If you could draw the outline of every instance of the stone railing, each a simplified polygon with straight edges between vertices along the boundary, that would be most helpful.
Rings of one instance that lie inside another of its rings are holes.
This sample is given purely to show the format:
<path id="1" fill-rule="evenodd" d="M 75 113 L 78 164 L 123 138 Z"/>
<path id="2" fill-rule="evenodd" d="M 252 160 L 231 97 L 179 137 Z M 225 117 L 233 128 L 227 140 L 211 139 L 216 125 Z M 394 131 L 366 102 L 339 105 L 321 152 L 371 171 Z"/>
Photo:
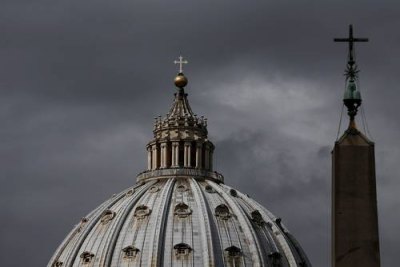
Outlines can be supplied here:
<path id="1" fill-rule="evenodd" d="M 200 179 L 212 179 L 223 183 L 224 179 L 223 175 L 219 173 L 214 171 L 210 171 L 202 170 L 191 168 L 169 168 L 167 169 L 162 169 L 145 171 L 137 175 L 137 182 L 153 178 L 158 178 L 179 177 L 181 176 L 186 177 L 190 177 Z"/>

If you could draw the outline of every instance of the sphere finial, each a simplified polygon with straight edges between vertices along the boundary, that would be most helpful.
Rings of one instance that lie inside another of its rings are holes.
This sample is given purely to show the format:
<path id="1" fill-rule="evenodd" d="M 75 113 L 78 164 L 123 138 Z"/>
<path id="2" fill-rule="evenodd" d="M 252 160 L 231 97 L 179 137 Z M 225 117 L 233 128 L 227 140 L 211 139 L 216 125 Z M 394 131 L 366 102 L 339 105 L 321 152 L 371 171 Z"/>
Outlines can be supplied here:
<path id="1" fill-rule="evenodd" d="M 183 73 L 180 73 L 175 77 L 174 82 L 176 87 L 181 88 L 185 87 L 187 85 L 188 81 L 188 80 L 184 75 Z"/>

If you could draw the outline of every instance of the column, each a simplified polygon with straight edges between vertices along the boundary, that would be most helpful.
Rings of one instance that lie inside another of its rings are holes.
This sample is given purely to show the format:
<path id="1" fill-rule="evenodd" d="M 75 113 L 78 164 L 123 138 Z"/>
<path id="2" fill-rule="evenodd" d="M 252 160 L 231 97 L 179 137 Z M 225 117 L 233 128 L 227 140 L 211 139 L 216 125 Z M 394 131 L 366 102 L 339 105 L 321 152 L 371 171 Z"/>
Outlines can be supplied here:
<path id="1" fill-rule="evenodd" d="M 195 167 L 199 169 L 201 168 L 202 162 L 202 143 L 198 142 L 196 144 L 196 165 Z"/>
<path id="2" fill-rule="evenodd" d="M 179 142 L 176 142 L 175 151 L 175 162 L 177 167 L 179 167 Z"/>
<path id="3" fill-rule="evenodd" d="M 168 150 L 167 147 L 167 143 L 163 143 L 161 144 L 162 150 L 162 168 L 167 168 L 167 154 Z"/>
<path id="4" fill-rule="evenodd" d="M 211 148 L 210 152 L 209 161 L 209 170 L 212 171 L 213 169 L 213 154 L 214 152 Z"/>
<path id="5" fill-rule="evenodd" d="M 157 169 L 157 146 L 155 143 L 152 147 L 152 168 L 153 170 Z"/>
<path id="6" fill-rule="evenodd" d="M 177 167 L 178 165 L 178 160 L 177 160 L 179 155 L 178 151 L 179 147 L 179 143 L 177 142 L 173 142 L 172 145 L 172 157 L 171 159 L 172 163 L 172 167 Z"/>
<path id="7" fill-rule="evenodd" d="M 160 146 L 160 168 L 165 168 L 166 162 L 165 152 L 166 148 L 166 143 L 161 143 Z"/>
<path id="8" fill-rule="evenodd" d="M 191 162 L 190 160 L 191 154 L 190 156 L 191 150 L 191 142 L 185 142 L 184 147 L 184 167 L 190 167 Z"/>
<path id="9" fill-rule="evenodd" d="M 191 164 L 192 164 L 191 161 L 191 153 L 192 145 L 190 141 L 188 144 L 188 157 L 187 161 L 188 163 L 188 167 L 192 167 Z"/>
<path id="10" fill-rule="evenodd" d="M 210 166 L 210 148 L 208 143 L 205 143 L 205 163 L 204 161 L 205 169 L 208 170 L 209 170 Z"/>
<path id="11" fill-rule="evenodd" d="M 151 148 L 149 145 L 147 148 L 148 156 L 147 158 L 148 162 L 147 169 L 150 170 L 152 169 L 152 153 Z"/>

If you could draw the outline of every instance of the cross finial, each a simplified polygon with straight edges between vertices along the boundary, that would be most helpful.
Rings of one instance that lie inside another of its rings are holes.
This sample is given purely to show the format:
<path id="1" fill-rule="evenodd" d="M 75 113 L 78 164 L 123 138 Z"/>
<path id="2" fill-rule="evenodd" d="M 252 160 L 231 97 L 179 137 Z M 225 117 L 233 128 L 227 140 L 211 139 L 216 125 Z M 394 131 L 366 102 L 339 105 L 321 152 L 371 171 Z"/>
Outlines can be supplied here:
<path id="1" fill-rule="evenodd" d="M 353 29 L 352 25 L 349 25 L 349 37 L 347 38 L 334 38 L 334 42 L 349 42 L 348 65 L 346 70 L 346 74 L 347 78 L 355 78 L 358 71 L 356 65 L 355 67 L 354 50 L 354 42 L 368 42 L 368 38 L 354 38 L 353 35 Z"/>
<path id="2" fill-rule="evenodd" d="M 357 86 L 355 80 L 357 76 L 358 71 L 355 62 L 354 46 L 354 42 L 368 42 L 368 38 L 353 38 L 353 30 L 352 25 L 349 25 L 349 34 L 348 38 L 335 38 L 334 41 L 337 42 L 348 42 L 349 44 L 348 60 L 347 65 L 345 72 L 346 78 L 348 82 L 346 88 L 343 100 L 344 104 L 348 110 L 348 114 L 350 117 L 350 123 L 349 128 L 355 128 L 355 124 L 354 120 L 362 101 L 360 92 L 357 90 Z"/>
<path id="3" fill-rule="evenodd" d="M 188 61 L 187 60 L 183 60 L 183 57 L 181 56 L 179 56 L 179 61 L 175 60 L 174 63 L 175 64 L 179 64 L 179 73 L 183 73 L 183 64 L 188 64 Z"/>

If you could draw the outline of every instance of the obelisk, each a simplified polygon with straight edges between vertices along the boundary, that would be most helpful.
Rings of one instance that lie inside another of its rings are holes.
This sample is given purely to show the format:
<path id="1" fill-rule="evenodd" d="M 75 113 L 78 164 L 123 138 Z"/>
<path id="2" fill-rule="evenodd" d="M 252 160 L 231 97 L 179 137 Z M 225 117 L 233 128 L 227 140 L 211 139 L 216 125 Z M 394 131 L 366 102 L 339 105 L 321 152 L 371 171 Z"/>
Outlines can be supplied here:
<path id="1" fill-rule="evenodd" d="M 333 173 L 332 184 L 332 267 L 380 267 L 380 261 L 377 204 L 374 145 L 356 126 L 355 119 L 358 109 L 361 104 L 361 96 L 357 86 L 357 67 L 355 63 L 353 42 L 368 41 L 364 38 L 353 38 L 352 28 L 350 24 L 349 38 L 334 39 L 337 41 L 349 42 L 349 52 L 346 73 L 346 88 L 343 101 L 348 110 L 350 120 L 349 127 L 341 137 L 336 141 L 332 154 L 333 161 L 332 166 Z"/>

